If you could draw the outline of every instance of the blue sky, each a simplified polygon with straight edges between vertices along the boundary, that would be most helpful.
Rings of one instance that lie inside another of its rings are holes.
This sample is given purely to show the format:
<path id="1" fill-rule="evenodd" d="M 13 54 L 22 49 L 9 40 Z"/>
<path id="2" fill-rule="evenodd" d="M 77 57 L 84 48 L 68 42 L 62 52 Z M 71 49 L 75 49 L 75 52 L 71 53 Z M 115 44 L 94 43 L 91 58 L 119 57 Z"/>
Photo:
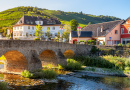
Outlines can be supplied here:
<path id="1" fill-rule="evenodd" d="M 45 8 L 51 10 L 60 10 L 68 12 L 68 11 L 73 12 L 78 12 L 82 11 L 83 13 L 95 15 L 104 15 L 113 16 L 123 19 L 127 19 L 130 15 L 130 0 L 1 0 L 0 7 L 0 11 L 3 11 L 7 9 L 16 7 L 21 6 L 34 6 L 34 7 L 36 6 L 40 8 Z"/>

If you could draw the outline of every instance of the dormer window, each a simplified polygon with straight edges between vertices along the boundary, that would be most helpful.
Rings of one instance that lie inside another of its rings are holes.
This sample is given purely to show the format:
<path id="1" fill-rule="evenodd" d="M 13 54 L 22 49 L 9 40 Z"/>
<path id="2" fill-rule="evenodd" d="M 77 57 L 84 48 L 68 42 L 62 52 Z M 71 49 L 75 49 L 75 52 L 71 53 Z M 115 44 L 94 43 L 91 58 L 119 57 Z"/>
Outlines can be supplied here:
<path id="1" fill-rule="evenodd" d="M 29 22 L 30 21 L 26 20 L 26 23 L 29 24 Z"/>

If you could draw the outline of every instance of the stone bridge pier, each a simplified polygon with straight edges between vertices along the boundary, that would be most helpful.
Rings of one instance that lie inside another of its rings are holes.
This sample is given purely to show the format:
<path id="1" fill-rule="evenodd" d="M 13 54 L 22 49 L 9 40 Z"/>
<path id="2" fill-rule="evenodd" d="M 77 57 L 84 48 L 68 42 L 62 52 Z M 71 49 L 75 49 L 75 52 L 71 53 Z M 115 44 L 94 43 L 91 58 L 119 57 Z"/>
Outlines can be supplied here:
<path id="1" fill-rule="evenodd" d="M 26 70 L 33 71 L 39 69 L 43 68 L 41 67 L 50 64 L 54 64 L 52 65 L 57 66 L 59 64 L 67 64 L 66 59 L 64 54 L 67 50 L 71 50 L 76 56 L 82 55 L 84 56 L 88 55 L 90 51 L 92 46 L 88 45 L 77 45 L 65 43 L 57 42 L 42 41 L 38 41 L 16 40 L 0 40 L 0 56 L 4 55 L 6 59 L 5 58 L 4 70 L 8 72 L 20 72 Z"/>

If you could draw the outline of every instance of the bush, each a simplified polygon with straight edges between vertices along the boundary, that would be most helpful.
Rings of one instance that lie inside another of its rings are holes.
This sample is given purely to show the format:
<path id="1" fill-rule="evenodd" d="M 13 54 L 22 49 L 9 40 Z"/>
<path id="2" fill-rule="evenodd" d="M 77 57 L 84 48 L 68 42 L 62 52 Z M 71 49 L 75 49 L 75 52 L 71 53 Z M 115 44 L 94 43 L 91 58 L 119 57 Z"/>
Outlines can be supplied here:
<path id="1" fill-rule="evenodd" d="M 82 70 L 83 68 L 82 69 L 82 64 L 79 62 L 73 59 L 67 59 L 67 65 L 62 67 L 66 68 L 64 69 L 67 70 L 73 71 L 76 70 Z"/>
<path id="2" fill-rule="evenodd" d="M 48 69 L 46 70 L 41 70 L 34 72 L 33 78 L 37 79 L 36 78 L 44 79 L 44 78 L 48 79 L 52 79 L 56 78 L 57 74 L 54 70 Z"/>
<path id="3" fill-rule="evenodd" d="M 84 40 L 79 40 L 79 45 L 81 42 L 85 42 L 83 43 L 86 44 L 86 41 Z"/>
<path id="4" fill-rule="evenodd" d="M 33 40 L 40 40 L 40 38 L 36 38 Z"/>
<path id="5" fill-rule="evenodd" d="M 33 76 L 33 74 L 26 70 L 23 71 L 25 72 L 21 72 L 21 75 L 24 77 L 28 78 L 32 78 Z"/>
<path id="6" fill-rule="evenodd" d="M 91 51 L 89 51 L 93 54 L 95 54 L 98 50 L 99 49 L 95 46 L 92 46 Z"/>
<path id="7" fill-rule="evenodd" d="M 7 83 L 5 82 L 0 82 L 0 90 L 8 90 L 7 87 Z"/>
<path id="8" fill-rule="evenodd" d="M 88 40 L 87 44 L 90 45 L 96 45 L 96 41 L 94 40 Z"/>
<path id="9" fill-rule="evenodd" d="M 130 47 L 130 43 L 127 43 L 126 46 L 129 47 Z"/>
<path id="10" fill-rule="evenodd" d="M 124 46 L 124 44 L 119 43 L 118 46 Z"/>

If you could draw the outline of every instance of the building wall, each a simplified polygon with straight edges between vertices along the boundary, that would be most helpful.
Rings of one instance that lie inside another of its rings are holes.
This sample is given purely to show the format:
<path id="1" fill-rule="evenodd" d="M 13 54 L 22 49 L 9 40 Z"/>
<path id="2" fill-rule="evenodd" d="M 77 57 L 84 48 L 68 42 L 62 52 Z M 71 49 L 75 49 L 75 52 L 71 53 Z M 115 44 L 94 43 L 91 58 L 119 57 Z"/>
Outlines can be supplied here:
<path id="1" fill-rule="evenodd" d="M 99 45 L 103 45 L 103 42 L 105 42 L 105 37 L 98 37 L 98 41 Z"/>
<path id="2" fill-rule="evenodd" d="M 121 43 L 124 44 L 130 43 L 130 33 L 128 32 L 128 28 L 130 28 L 130 17 L 125 23 L 121 25 L 120 32 L 123 27 L 124 29 L 124 33 L 122 34 L 121 32 Z"/>
<path id="3" fill-rule="evenodd" d="M 28 25 L 23 25 L 21 26 L 17 26 L 13 27 L 13 37 L 16 38 L 20 38 L 21 39 L 26 37 L 27 35 L 28 32 L 28 37 L 31 36 L 34 36 L 35 32 L 36 26 Z M 55 36 L 56 32 L 57 34 L 60 28 L 60 25 L 53 25 L 51 26 L 41 26 L 43 27 L 42 30 L 44 34 L 43 36 L 46 37 L 45 34 L 49 27 L 50 32 L 54 35 L 52 36 Z M 20 34 L 21 32 L 22 34 L 23 35 Z M 30 30 L 29 28 L 30 26 Z M 33 37 L 32 39 L 34 39 Z M 34 28 L 34 29 L 33 30 L 33 28 Z M 54 30 L 54 28 L 55 28 L 55 29 Z M 30 37 L 30 38 L 31 38 L 32 37 Z M 26 39 L 27 39 L 28 38 L 26 38 Z"/>
<path id="4" fill-rule="evenodd" d="M 108 38 L 111 37 L 112 37 L 112 42 L 113 45 L 117 43 L 114 42 L 117 41 L 120 43 L 120 24 L 119 24 L 111 30 L 106 36 L 105 41 L 105 45 L 111 45 L 110 41 L 111 42 L 111 40 Z M 115 34 L 115 30 L 117 30 L 117 34 Z"/>
<path id="5" fill-rule="evenodd" d="M 82 40 L 83 40 L 87 41 L 93 39 L 90 37 L 81 37 L 80 36 L 79 41 Z M 72 37 L 70 41 L 71 44 L 73 44 L 73 40 L 77 39 L 78 41 L 78 37 Z"/>

